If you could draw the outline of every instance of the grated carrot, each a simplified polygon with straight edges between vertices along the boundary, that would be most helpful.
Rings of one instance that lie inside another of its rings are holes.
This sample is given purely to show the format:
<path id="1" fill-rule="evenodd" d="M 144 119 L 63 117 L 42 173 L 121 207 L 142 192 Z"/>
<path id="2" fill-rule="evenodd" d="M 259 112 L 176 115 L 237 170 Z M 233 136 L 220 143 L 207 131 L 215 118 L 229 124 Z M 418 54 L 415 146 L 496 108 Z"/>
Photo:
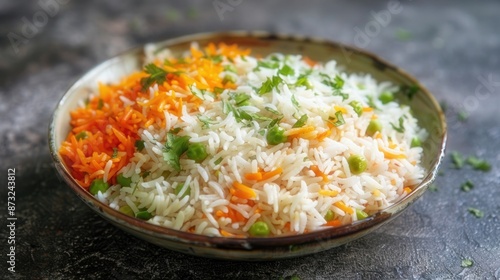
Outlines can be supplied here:
<path id="1" fill-rule="evenodd" d="M 408 187 L 406 187 L 402 190 L 408 194 L 409 193 L 411 193 L 412 189 Z"/>
<path id="2" fill-rule="evenodd" d="M 305 127 L 292 128 L 289 130 L 284 132 L 284 135 L 287 136 L 291 136 L 305 134 L 309 132 L 314 131 L 314 126 L 303 126 Z"/>
<path id="3" fill-rule="evenodd" d="M 340 220 L 336 219 L 331 221 L 330 221 L 324 224 L 326 226 L 328 226 L 337 227 L 342 225 L 342 222 Z"/>
<path id="4" fill-rule="evenodd" d="M 246 180 L 250 180 L 251 181 L 253 180 L 258 181 L 262 180 L 262 174 L 261 172 L 257 172 L 255 173 L 248 173 L 244 175 L 246 176 L 244 176 Z"/>
<path id="5" fill-rule="evenodd" d="M 316 176 L 321 177 L 322 177 L 323 181 L 323 182 L 327 182 L 329 181 L 327 175 L 321 171 L 319 169 L 317 165 L 313 165 L 310 167 L 311 171 L 313 171 Z"/>
<path id="6" fill-rule="evenodd" d="M 338 192 L 337 191 L 329 190 L 323 190 L 323 189 L 318 191 L 319 194 L 325 196 L 331 196 L 333 197 L 338 195 Z"/>
<path id="7" fill-rule="evenodd" d="M 236 181 L 234 181 L 233 183 L 234 191 L 235 189 L 234 195 L 240 198 L 249 199 L 256 198 L 257 195 L 253 189 L 247 186 Z"/>
<path id="8" fill-rule="evenodd" d="M 339 201 L 333 204 L 335 205 L 335 206 L 345 212 L 349 214 L 353 214 L 354 212 L 354 210 L 350 207 L 348 207 L 343 201 Z"/>
<path id="9" fill-rule="evenodd" d="M 280 167 L 277 168 L 271 171 L 267 172 L 266 171 L 263 175 L 262 173 L 262 180 L 266 180 L 282 173 L 283 171 L 284 170 Z"/>

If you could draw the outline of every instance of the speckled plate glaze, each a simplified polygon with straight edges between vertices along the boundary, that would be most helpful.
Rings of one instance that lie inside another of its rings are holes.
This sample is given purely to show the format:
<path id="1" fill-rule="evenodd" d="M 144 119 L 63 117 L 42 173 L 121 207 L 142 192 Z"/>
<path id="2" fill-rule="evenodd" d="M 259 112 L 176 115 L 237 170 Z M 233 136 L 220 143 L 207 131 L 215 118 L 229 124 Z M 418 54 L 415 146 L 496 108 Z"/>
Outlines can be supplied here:
<path id="1" fill-rule="evenodd" d="M 365 51 L 341 44 L 320 39 L 285 35 L 276 35 L 263 32 L 228 32 L 198 34 L 171 39 L 155 44 L 157 48 L 170 48 L 175 54 L 188 50 L 191 42 L 196 41 L 202 46 L 212 42 L 223 42 L 251 48 L 253 55 L 265 55 L 275 52 L 304 55 L 318 61 L 336 60 L 347 72 L 368 73 L 379 81 L 389 81 L 397 85 L 418 85 L 419 90 L 412 99 L 403 98 L 399 101 L 410 106 L 422 126 L 429 132 L 430 136 L 423 144 L 424 151 L 423 164 L 427 171 L 425 178 L 407 197 L 381 212 L 366 219 L 349 225 L 312 232 L 300 235 L 264 238 L 232 238 L 204 236 L 157 226 L 128 216 L 110 208 L 97 200 L 89 193 L 80 187 L 70 174 L 58 152 L 60 146 L 70 129 L 69 120 L 69 111 L 77 107 L 78 102 L 97 89 L 97 82 L 111 83 L 117 82 L 123 77 L 142 68 L 144 57 L 143 47 L 134 49 L 104 62 L 92 69 L 82 77 L 67 91 L 58 104 L 49 127 L 49 139 L 50 151 L 58 171 L 72 190 L 92 209 L 116 226 L 139 238 L 163 247 L 188 254 L 206 257 L 237 260 L 267 260 L 294 257 L 310 254 L 336 247 L 364 236 L 393 219 L 419 198 L 433 181 L 444 154 L 446 139 L 446 124 L 444 114 L 435 99 L 421 84 L 408 74 L 378 57 Z"/>

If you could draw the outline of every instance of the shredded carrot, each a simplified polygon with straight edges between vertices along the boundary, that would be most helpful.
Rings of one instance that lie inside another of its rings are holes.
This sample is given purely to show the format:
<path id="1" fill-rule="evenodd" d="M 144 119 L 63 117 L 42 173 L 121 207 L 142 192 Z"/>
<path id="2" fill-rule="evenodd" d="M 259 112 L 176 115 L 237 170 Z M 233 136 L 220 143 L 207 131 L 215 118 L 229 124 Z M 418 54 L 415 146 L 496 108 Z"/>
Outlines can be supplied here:
<path id="1" fill-rule="evenodd" d="M 353 214 L 354 212 L 354 210 L 350 207 L 348 207 L 343 201 L 339 201 L 333 204 L 335 205 L 335 206 L 340 209 L 349 214 Z"/>
<path id="2" fill-rule="evenodd" d="M 364 112 L 372 112 L 374 109 L 370 107 L 363 107 L 362 110 Z"/>
<path id="3" fill-rule="evenodd" d="M 280 167 L 277 168 L 271 171 L 267 172 L 266 171 L 263 175 L 262 173 L 262 180 L 266 180 L 282 173 L 283 171 L 284 170 Z"/>
<path id="4" fill-rule="evenodd" d="M 304 56 L 303 59 L 303 61 L 311 67 L 315 67 L 313 66 L 317 65 L 317 62 L 306 56 Z"/>
<path id="5" fill-rule="evenodd" d="M 408 187 L 406 187 L 402 190 L 404 190 L 404 192 L 408 193 L 406 194 L 411 193 L 412 189 Z"/>
<path id="6" fill-rule="evenodd" d="M 325 196 L 331 196 L 333 197 L 338 195 L 338 192 L 337 191 L 329 190 L 323 190 L 323 189 L 318 191 L 319 194 Z"/>
<path id="7" fill-rule="evenodd" d="M 327 182 L 329 181 L 327 175 L 321 171 L 319 169 L 317 165 L 313 165 L 309 168 L 315 173 L 316 176 L 321 177 L 322 177 L 323 181 L 323 182 Z"/>
<path id="8" fill-rule="evenodd" d="M 306 133 L 314 131 L 314 126 L 303 126 L 305 127 L 292 128 L 289 130 L 284 132 L 285 137 L 286 136 L 290 136 L 306 134 Z"/>
<path id="9" fill-rule="evenodd" d="M 317 139 L 318 141 L 322 141 L 327 137 L 331 135 L 332 131 L 331 130 L 327 130 L 323 132 L 319 134 L 318 133 Z"/>
<path id="10" fill-rule="evenodd" d="M 151 93 L 143 88 L 140 80 L 150 76 L 144 71 L 136 72 L 126 77 L 116 84 L 108 84 L 98 83 L 98 95 L 89 98 L 87 104 L 70 112 L 70 124 L 72 128 L 66 139 L 62 144 L 59 152 L 74 177 L 82 187 L 88 189 L 93 179 L 104 177 L 104 168 L 107 162 L 112 158 L 112 165 L 108 175 L 108 180 L 115 184 L 118 171 L 129 162 L 135 151 L 135 143 L 139 138 L 139 129 L 151 126 L 164 128 L 166 124 L 165 111 L 172 115 L 181 116 L 183 107 L 187 107 L 188 111 L 197 110 L 202 101 L 191 92 L 191 86 L 196 83 L 196 87 L 214 92 L 214 88 L 229 89 L 235 88 L 234 84 L 224 81 L 220 74 L 224 69 L 220 62 L 209 58 L 210 56 L 223 55 L 230 59 L 250 54 L 250 50 L 241 49 L 234 45 L 221 44 L 216 45 L 210 44 L 204 49 L 190 48 L 191 55 L 182 60 L 173 59 L 167 64 L 162 61 L 155 61 L 156 66 L 161 68 L 167 72 L 164 83 L 158 85 L 158 91 Z M 175 91 L 186 95 L 182 97 L 176 96 Z"/>
<path id="11" fill-rule="evenodd" d="M 240 198 L 249 199 L 256 198 L 257 195 L 253 189 L 247 186 L 236 181 L 234 181 L 233 183 L 234 191 L 235 189 L 234 195 Z"/>
<path id="12" fill-rule="evenodd" d="M 262 174 L 261 172 L 257 172 L 255 173 L 248 173 L 244 175 L 246 176 L 244 176 L 246 180 L 253 180 L 258 181 L 262 180 Z"/>
<path id="13" fill-rule="evenodd" d="M 335 220 L 329 221 L 323 225 L 328 226 L 337 227 L 342 225 L 342 222 L 340 220 L 336 219 Z"/>
<path id="14" fill-rule="evenodd" d="M 406 156 L 403 152 L 394 150 L 395 149 L 388 149 L 381 147 L 380 146 L 380 150 L 384 153 L 384 157 L 387 159 L 402 159 L 406 158 Z"/>

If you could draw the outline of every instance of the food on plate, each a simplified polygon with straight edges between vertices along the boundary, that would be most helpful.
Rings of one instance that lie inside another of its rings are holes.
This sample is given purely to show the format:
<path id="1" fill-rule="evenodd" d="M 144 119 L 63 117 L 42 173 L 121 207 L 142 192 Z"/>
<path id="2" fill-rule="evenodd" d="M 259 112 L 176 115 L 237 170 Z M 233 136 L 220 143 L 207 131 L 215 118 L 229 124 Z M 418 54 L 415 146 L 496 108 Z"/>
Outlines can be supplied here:
<path id="1" fill-rule="evenodd" d="M 179 56 L 167 49 L 157 50 L 146 48 L 146 62 L 143 69 L 132 74 L 115 84 L 98 84 L 98 90 L 71 112 L 71 130 L 59 151 L 75 180 L 99 200 L 120 212 L 157 225 L 203 235 L 233 237 L 264 237 L 300 234 L 329 227 L 337 227 L 365 219 L 400 200 L 422 181 L 425 171 L 420 164 L 423 153 L 421 146 L 428 133 L 420 128 L 409 107 L 398 103 L 400 86 L 377 81 L 369 75 L 347 72 L 334 61 L 321 63 L 297 54 L 274 53 L 263 57 L 251 54 L 251 50 L 221 43 L 200 47 L 194 42 L 189 50 Z"/>

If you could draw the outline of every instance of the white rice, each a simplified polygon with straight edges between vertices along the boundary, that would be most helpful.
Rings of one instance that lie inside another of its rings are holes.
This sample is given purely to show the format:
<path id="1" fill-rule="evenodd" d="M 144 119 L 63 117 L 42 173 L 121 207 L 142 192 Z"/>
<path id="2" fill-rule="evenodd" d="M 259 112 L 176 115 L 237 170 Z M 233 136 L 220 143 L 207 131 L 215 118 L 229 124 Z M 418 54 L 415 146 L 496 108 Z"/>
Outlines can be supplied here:
<path id="1" fill-rule="evenodd" d="M 424 170 L 420 165 L 422 147 L 409 147 L 413 137 L 417 136 L 423 141 L 428 133 L 419 127 L 409 108 L 393 102 L 383 104 L 377 97 L 384 91 L 396 92 L 399 88 L 386 82 L 377 82 L 371 76 L 362 74 L 347 74 L 333 61 L 311 67 L 299 56 L 275 54 L 261 60 L 280 64 L 277 70 L 258 66 L 258 59 L 252 56 L 238 57 L 232 63 L 224 59 L 223 65 L 233 64 L 238 74 L 226 71 L 221 75 L 231 75 L 237 82 L 236 90 L 225 90 L 215 99 L 207 96 L 197 110 L 185 104 L 180 118 L 165 111 L 165 126 L 152 125 L 139 131 L 146 148 L 136 152 L 130 163 L 119 172 L 132 179 L 131 187 L 112 186 L 105 194 L 99 193 L 98 198 L 116 209 L 128 205 L 134 213 L 144 208 L 153 215 L 149 223 L 202 234 L 220 236 L 222 230 L 237 236 L 248 236 L 248 229 L 258 220 L 268 224 L 271 235 L 298 234 L 325 228 L 325 214 L 330 210 L 343 225 L 357 220 L 356 209 L 373 214 L 391 205 L 406 195 L 404 188 L 418 184 L 423 178 Z M 267 122 L 257 121 L 239 121 L 233 113 L 224 113 L 222 101 L 229 102 L 235 92 L 248 94 L 252 97 L 248 104 L 237 109 L 271 118 L 275 117 L 271 111 L 275 110 L 283 114 L 279 126 L 289 131 L 301 115 L 308 115 L 307 125 L 315 126 L 315 131 L 305 138 L 295 137 L 277 145 L 268 145 L 265 135 Z M 162 158 L 168 131 L 177 127 L 181 128 L 179 136 L 191 136 L 190 143 L 202 143 L 210 155 L 199 164 L 183 155 L 180 161 L 182 169 L 178 172 Z M 252 202 L 231 195 L 232 182 L 239 182 L 251 187 L 258 195 Z M 369 163 L 366 171 L 358 175 L 352 175 L 347 159 L 352 155 L 363 155 Z M 279 167 L 283 169 L 282 173 L 258 182 L 246 180 L 244 174 L 262 171 L 269 172 Z M 334 94 L 332 87 L 325 84 L 323 75 L 342 78 L 344 82 L 341 92 L 347 94 L 347 98 Z M 380 138 L 366 136 L 365 131 L 375 113 L 383 128 Z M 280 76 L 283 82 L 266 94 L 259 95 L 257 91 L 272 76 Z M 372 96 L 373 103 L 379 110 L 364 112 L 359 117 L 349 103 L 355 101 L 368 108 L 368 96 Z M 329 126 L 327 120 L 336 113 L 338 108 L 342 108 L 345 123 L 337 127 Z M 390 144 L 405 157 L 398 159 L 387 159 L 381 149 L 389 149 Z M 147 60 L 166 59 L 172 55 L 168 50 L 153 55 L 149 49 Z M 309 86 L 295 86 L 299 76 L 308 73 Z M 294 70 L 294 75 L 277 74 L 285 64 Z M 199 114 L 208 117 L 213 121 L 208 127 L 198 119 Z M 228 212 L 240 214 L 244 219 L 233 221 L 227 216 Z M 310 169 L 314 165 L 327 176 L 326 181 Z M 399 118 L 403 120 L 404 132 L 397 132 L 391 124 L 397 127 Z M 330 129 L 332 134 L 318 142 L 317 135 Z M 338 192 L 337 196 L 327 196 L 320 194 L 321 189 Z M 336 204 L 339 200 L 355 212 L 350 214 Z M 104 181 L 108 180 L 111 159 L 105 167 Z M 160 90 L 156 85 L 149 89 L 151 97 Z M 134 104 L 136 100 L 121 99 L 124 103 Z M 175 188 L 184 183 L 179 193 L 175 195 Z M 178 97 L 187 94 L 183 91 L 174 93 Z"/>

